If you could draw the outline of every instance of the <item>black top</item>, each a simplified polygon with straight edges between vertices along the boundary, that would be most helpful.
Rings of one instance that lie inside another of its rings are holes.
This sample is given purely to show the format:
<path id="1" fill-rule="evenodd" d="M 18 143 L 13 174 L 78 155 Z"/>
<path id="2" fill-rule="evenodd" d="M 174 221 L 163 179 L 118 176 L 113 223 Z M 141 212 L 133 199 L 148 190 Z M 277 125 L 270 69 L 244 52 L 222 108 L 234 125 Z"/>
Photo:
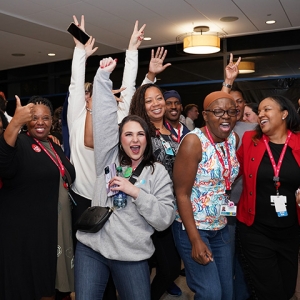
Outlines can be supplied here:
<path id="1" fill-rule="evenodd" d="M 59 192 L 60 174 L 58 168 L 45 152 L 39 148 L 34 140 L 25 134 L 20 134 L 17 139 L 15 147 L 8 146 L 2 136 L 0 140 L 0 176 L 3 182 L 3 186 L 0 190 L 0 239 L 1 243 L 0 250 L 0 299 L 12 300 L 19 299 L 28 300 L 39 299 L 43 296 L 50 296 L 54 294 L 55 288 L 57 250 L 58 196 Z M 66 158 L 60 147 L 52 143 L 54 148 L 60 157 L 64 165 L 69 172 L 73 182 L 75 178 L 75 169 Z"/>
<path id="2" fill-rule="evenodd" d="M 173 166 L 175 159 L 176 154 L 179 144 L 172 140 L 171 135 L 167 135 L 161 134 L 161 137 L 167 142 L 168 142 L 173 151 L 173 155 L 166 154 L 166 152 L 161 140 L 159 136 L 151 137 L 152 144 L 154 157 L 155 157 L 157 161 L 164 165 L 169 174 L 172 180 L 173 176 Z"/>
<path id="3" fill-rule="evenodd" d="M 257 175 L 256 192 L 256 207 L 255 220 L 253 226 L 269 235 L 277 236 L 281 233 L 283 236 L 290 237 L 290 236 L 298 233 L 298 222 L 295 196 L 295 192 L 298 188 L 300 184 L 300 169 L 293 155 L 290 147 L 287 147 L 283 160 L 279 174 L 280 187 L 279 188 L 279 195 L 287 196 L 287 205 L 286 207 L 288 216 L 284 217 L 278 217 L 275 207 L 271 205 L 270 195 L 276 195 L 276 190 L 273 179 L 274 175 L 274 171 L 268 154 L 267 149 L 265 152 L 259 167 Z M 283 144 L 275 144 L 269 141 L 269 145 L 275 161 L 277 165 L 282 150 L 284 146 Z"/>

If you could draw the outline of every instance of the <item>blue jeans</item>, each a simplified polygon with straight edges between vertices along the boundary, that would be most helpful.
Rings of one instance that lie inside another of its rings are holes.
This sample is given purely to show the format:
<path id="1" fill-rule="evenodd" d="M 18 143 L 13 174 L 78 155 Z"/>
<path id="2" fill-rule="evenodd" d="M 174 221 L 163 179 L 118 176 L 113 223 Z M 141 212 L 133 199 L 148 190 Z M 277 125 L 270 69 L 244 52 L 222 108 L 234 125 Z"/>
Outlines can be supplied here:
<path id="1" fill-rule="evenodd" d="M 122 261 L 107 259 L 99 253 L 79 242 L 78 242 L 76 247 L 75 264 L 75 286 L 76 300 L 101 300 L 109 277 L 110 271 L 121 300 L 128 300 L 137 299 L 144 300 L 150 300 L 150 274 L 147 260 L 139 261 Z"/>
<path id="2" fill-rule="evenodd" d="M 233 295 L 232 264 L 230 245 L 230 239 L 227 226 L 219 231 L 198 230 L 198 231 L 203 241 L 211 251 L 213 255 L 214 261 L 206 265 L 202 265 L 193 260 L 191 255 L 192 247 L 186 231 L 182 229 L 182 223 L 174 221 L 172 228 L 176 246 L 185 266 L 187 283 L 189 287 L 195 294 L 194 299 L 225 300 L 232 300 Z"/>

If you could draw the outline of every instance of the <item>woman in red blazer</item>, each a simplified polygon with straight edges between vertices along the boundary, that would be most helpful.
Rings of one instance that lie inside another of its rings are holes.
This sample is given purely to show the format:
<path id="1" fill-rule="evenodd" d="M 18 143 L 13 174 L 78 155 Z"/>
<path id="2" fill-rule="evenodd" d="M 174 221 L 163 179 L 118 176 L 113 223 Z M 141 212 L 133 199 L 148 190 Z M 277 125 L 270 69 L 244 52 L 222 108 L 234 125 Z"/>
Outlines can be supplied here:
<path id="1" fill-rule="evenodd" d="M 238 206 L 237 217 L 238 221 L 237 237 L 245 267 L 245 272 L 248 276 L 254 299 L 278 299 L 282 300 L 291 298 L 294 294 L 296 283 L 298 262 L 299 236 L 300 208 L 297 204 L 295 194 L 300 185 L 300 136 L 299 129 L 300 119 L 291 101 L 285 97 L 276 95 L 264 99 L 259 105 L 259 124 L 255 131 L 246 132 L 243 137 L 242 144 L 237 153 L 240 164 L 240 172 L 243 176 L 243 191 Z"/>

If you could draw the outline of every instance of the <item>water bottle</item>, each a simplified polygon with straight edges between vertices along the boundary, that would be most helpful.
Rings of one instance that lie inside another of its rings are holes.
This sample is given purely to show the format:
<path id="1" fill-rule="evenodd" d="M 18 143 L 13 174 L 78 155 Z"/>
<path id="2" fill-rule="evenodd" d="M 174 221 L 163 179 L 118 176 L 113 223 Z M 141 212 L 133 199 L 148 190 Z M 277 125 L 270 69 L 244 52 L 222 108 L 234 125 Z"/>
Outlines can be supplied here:
<path id="1" fill-rule="evenodd" d="M 126 207 L 127 203 L 127 194 L 121 191 L 120 191 L 114 195 L 113 198 L 113 204 L 116 209 L 121 209 Z M 118 166 L 116 170 L 117 172 L 117 176 L 124 177 L 122 171 L 122 167 Z"/>

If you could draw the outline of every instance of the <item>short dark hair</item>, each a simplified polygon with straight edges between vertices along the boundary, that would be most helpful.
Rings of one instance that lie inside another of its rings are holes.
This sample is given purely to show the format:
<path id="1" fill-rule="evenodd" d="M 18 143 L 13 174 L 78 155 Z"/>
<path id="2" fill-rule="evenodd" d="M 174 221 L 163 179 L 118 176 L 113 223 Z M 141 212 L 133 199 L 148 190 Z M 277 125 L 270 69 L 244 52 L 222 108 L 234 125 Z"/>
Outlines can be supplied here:
<path id="1" fill-rule="evenodd" d="M 267 98 L 271 98 L 273 100 L 280 106 L 281 111 L 286 110 L 288 111 L 288 114 L 286 118 L 287 129 L 291 130 L 292 132 L 296 132 L 300 130 L 300 116 L 298 115 L 296 110 L 291 100 L 283 96 L 279 95 L 272 95 L 263 99 L 262 101 Z M 256 133 L 253 138 L 253 140 L 256 140 L 261 138 L 263 134 L 263 133 L 259 125 L 256 128 Z"/>
<path id="2" fill-rule="evenodd" d="M 51 102 L 46 98 L 44 98 L 40 96 L 33 96 L 29 99 L 28 104 L 31 103 L 32 103 L 36 105 L 38 104 L 42 104 L 48 107 L 49 107 L 51 114 L 52 117 L 53 115 L 53 107 Z"/>
<path id="3" fill-rule="evenodd" d="M 154 166 L 155 158 L 153 152 L 152 143 L 149 128 L 145 120 L 144 120 L 140 117 L 136 115 L 127 115 L 129 116 L 125 117 L 119 125 L 119 160 L 122 166 L 123 165 L 131 165 L 131 160 L 124 150 L 121 146 L 121 136 L 123 129 L 124 125 L 129 122 L 135 122 L 139 123 L 145 132 L 146 139 L 147 143 L 143 157 L 143 160 L 147 166 L 152 166 L 154 172 Z"/>
<path id="4" fill-rule="evenodd" d="M 245 99 L 244 95 L 242 91 L 242 90 L 238 88 L 236 84 L 234 83 L 229 93 L 230 95 L 230 92 L 239 92 L 242 96 L 245 101 Z"/>
<path id="5" fill-rule="evenodd" d="M 258 115 L 258 105 L 259 107 L 258 103 L 252 102 L 251 103 L 247 103 L 244 105 L 250 107 L 255 114 Z"/>
<path id="6" fill-rule="evenodd" d="M 199 109 L 198 105 L 194 104 L 189 104 L 185 106 L 184 109 L 184 113 L 186 117 L 187 115 L 187 114 L 191 109 L 195 107 L 199 110 Z"/>

